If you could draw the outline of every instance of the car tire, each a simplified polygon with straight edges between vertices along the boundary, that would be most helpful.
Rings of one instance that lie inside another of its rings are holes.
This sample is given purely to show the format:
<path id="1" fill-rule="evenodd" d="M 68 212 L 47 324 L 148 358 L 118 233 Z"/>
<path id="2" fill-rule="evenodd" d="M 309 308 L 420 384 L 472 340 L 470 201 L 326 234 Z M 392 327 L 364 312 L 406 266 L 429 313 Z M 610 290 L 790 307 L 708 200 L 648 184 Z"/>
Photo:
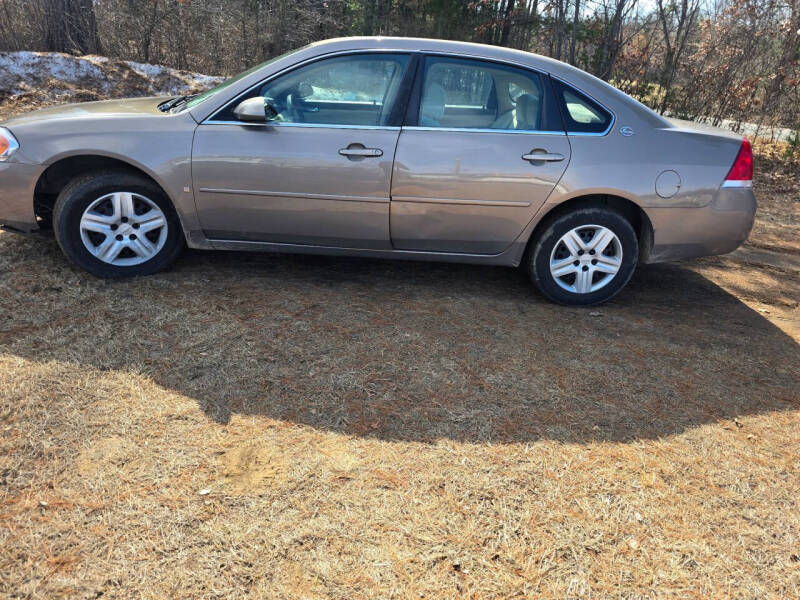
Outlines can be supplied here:
<path id="1" fill-rule="evenodd" d="M 615 210 L 603 207 L 586 207 L 562 214 L 548 221 L 529 246 L 525 263 L 529 277 L 542 294 L 550 300 L 563 305 L 584 306 L 596 305 L 610 300 L 624 288 L 633 274 L 639 259 L 639 247 L 637 237 L 633 227 L 627 218 Z"/>
<path id="2" fill-rule="evenodd" d="M 80 176 L 66 185 L 57 198 L 53 213 L 54 235 L 63 252 L 72 263 L 99 277 L 113 279 L 149 275 L 165 269 L 177 258 L 184 246 L 184 240 L 178 217 L 171 203 L 162 190 L 152 180 L 126 171 L 104 171 Z"/>

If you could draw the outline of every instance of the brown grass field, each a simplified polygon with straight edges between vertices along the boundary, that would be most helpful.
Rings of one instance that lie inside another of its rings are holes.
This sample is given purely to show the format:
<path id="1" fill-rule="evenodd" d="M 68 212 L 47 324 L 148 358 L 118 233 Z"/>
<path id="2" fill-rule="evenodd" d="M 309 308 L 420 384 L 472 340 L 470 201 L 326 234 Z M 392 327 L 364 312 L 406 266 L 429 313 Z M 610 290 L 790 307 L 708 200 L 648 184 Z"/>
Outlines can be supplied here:
<path id="1" fill-rule="evenodd" d="M 536 294 L 520 273 L 512 269 L 264 254 L 186 252 L 172 270 L 148 279 L 116 282 L 98 280 L 69 266 L 52 240 L 0 233 L 0 596 L 7 598 L 291 599 L 486 598 L 642 599 L 661 598 L 799 598 L 800 590 L 800 173 L 762 153 L 757 161 L 760 213 L 749 243 L 730 256 L 639 268 L 627 290 L 610 304 L 587 310 L 554 306 Z"/>

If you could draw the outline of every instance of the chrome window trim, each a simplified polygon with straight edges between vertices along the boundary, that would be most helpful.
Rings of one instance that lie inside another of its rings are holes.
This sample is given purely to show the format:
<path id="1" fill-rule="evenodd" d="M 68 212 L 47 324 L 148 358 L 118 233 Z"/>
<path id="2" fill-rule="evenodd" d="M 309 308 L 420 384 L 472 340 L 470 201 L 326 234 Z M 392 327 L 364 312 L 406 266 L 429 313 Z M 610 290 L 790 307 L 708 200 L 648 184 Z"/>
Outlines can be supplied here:
<path id="1" fill-rule="evenodd" d="M 608 113 L 612 118 L 607 128 L 602 132 L 570 132 L 568 129 L 566 132 L 568 136 L 604 137 L 612 130 L 616 120 L 616 116 L 615 112 L 591 95 L 575 85 L 551 73 L 550 76 L 554 79 L 571 88 L 580 93 L 580 94 L 589 98 L 596 103 Z"/>
<path id="2" fill-rule="evenodd" d="M 396 126 L 349 125 L 339 124 L 292 123 L 278 122 L 270 122 L 260 123 L 237 121 L 205 121 L 199 125 L 234 125 L 254 127 L 277 127 L 282 128 L 286 127 L 301 128 L 349 129 L 366 130 L 395 131 L 400 131 L 402 127 Z"/>
<path id="3" fill-rule="evenodd" d="M 576 137 L 580 136 L 585 137 L 604 137 L 608 135 L 613 127 L 615 119 L 612 115 L 612 122 L 608 129 L 607 129 L 602 132 L 567 132 L 568 137 Z"/>
<path id="4" fill-rule="evenodd" d="M 522 134 L 545 135 L 566 136 L 567 134 L 563 131 L 520 130 L 504 129 L 463 128 L 449 127 L 412 126 L 411 126 L 405 126 L 401 129 L 411 131 L 435 131 L 458 132 L 486 133 L 509 134 Z"/>
<path id="5" fill-rule="evenodd" d="M 256 88 L 265 85 L 271 81 L 287 73 L 315 62 L 338 56 L 364 54 L 403 54 L 411 57 L 419 51 L 382 48 L 380 49 L 369 49 L 345 50 L 323 54 L 305 60 L 287 67 L 253 85 L 220 106 L 201 122 L 201 125 L 213 120 L 216 115 L 235 102 Z M 373 127 L 382 128 L 385 126 L 370 126 Z M 349 125 L 345 127 L 353 127 Z"/>
<path id="6" fill-rule="evenodd" d="M 249 122 L 239 121 L 204 121 L 198 125 L 236 125 L 248 127 L 264 127 L 272 125 L 268 123 Z"/>

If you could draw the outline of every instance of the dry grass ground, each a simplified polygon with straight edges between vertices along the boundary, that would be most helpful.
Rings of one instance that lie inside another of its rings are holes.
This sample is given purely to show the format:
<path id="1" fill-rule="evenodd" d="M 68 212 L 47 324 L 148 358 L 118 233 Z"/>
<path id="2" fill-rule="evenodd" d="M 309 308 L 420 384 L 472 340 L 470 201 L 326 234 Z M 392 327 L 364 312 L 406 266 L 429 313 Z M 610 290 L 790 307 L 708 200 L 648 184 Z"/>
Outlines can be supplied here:
<path id="1" fill-rule="evenodd" d="M 9 598 L 338 598 L 800 598 L 800 245 L 800 199 L 796 172 L 762 160 L 759 218 L 749 244 L 732 256 L 640 268 L 622 296 L 592 311 L 553 306 L 537 295 L 519 273 L 510 269 L 295 256 L 187 252 L 169 272 L 137 281 L 101 281 L 69 267 L 53 241 L 0 233 L 0 595 Z"/>

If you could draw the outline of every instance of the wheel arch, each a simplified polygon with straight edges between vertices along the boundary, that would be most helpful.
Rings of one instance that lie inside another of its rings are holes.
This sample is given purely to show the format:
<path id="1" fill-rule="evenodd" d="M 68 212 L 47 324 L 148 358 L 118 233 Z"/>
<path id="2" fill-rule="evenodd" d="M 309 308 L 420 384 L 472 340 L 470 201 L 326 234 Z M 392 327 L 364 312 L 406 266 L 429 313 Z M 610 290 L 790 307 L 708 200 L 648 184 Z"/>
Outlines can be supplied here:
<path id="1" fill-rule="evenodd" d="M 631 199 L 612 193 L 593 193 L 574 196 L 557 204 L 545 205 L 545 210 L 532 230 L 527 243 L 524 256 L 527 255 L 528 248 L 552 221 L 564 214 L 583 208 L 592 208 L 601 207 L 610 208 L 622 214 L 632 225 L 636 233 L 640 251 L 639 262 L 646 262 L 653 244 L 653 227 L 650 218 L 641 206 Z"/>
<path id="2" fill-rule="evenodd" d="M 160 189 L 164 195 L 170 202 L 180 221 L 181 215 L 174 198 L 169 194 L 167 186 L 163 185 L 155 174 L 143 165 L 114 155 L 97 152 L 77 153 L 55 158 L 49 163 L 39 176 L 35 185 L 33 197 L 34 212 L 39 222 L 47 228 L 52 226 L 52 212 L 59 193 L 69 182 L 78 177 L 94 171 L 109 170 L 116 170 L 125 171 L 147 179 Z"/>

